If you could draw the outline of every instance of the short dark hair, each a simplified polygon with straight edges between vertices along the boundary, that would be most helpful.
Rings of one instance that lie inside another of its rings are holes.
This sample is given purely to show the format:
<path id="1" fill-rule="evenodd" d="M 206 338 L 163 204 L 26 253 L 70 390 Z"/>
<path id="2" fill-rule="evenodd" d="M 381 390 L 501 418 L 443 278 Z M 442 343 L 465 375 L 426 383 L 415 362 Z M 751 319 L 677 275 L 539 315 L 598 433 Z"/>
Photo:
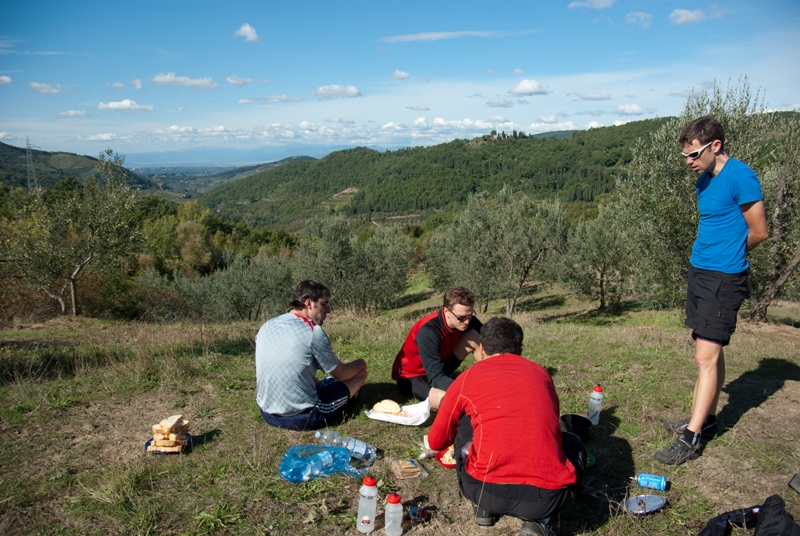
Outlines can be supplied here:
<path id="1" fill-rule="evenodd" d="M 453 287 L 446 291 L 443 298 L 443 307 L 451 309 L 456 305 L 462 305 L 472 307 L 474 307 L 475 301 L 475 295 L 468 289 L 464 287 Z"/>
<path id="2" fill-rule="evenodd" d="M 697 139 L 701 144 L 706 144 L 716 140 L 721 141 L 721 149 L 724 153 L 724 146 L 725 136 L 723 126 L 713 117 L 708 115 L 692 121 L 684 127 L 680 135 L 678 142 L 682 147 L 688 144 L 691 144 L 693 140 Z"/>
<path id="3" fill-rule="evenodd" d="M 330 298 L 330 291 L 327 286 L 314 280 L 309 279 L 299 283 L 292 295 L 289 307 L 290 310 L 301 310 L 305 308 L 305 299 L 311 299 L 314 303 L 325 297 Z"/>
<path id="4" fill-rule="evenodd" d="M 497 354 L 509 354 L 522 355 L 523 332 L 521 326 L 511 319 L 503 317 L 494 317 L 487 321 L 481 328 L 481 340 L 485 353 L 490 356 Z"/>

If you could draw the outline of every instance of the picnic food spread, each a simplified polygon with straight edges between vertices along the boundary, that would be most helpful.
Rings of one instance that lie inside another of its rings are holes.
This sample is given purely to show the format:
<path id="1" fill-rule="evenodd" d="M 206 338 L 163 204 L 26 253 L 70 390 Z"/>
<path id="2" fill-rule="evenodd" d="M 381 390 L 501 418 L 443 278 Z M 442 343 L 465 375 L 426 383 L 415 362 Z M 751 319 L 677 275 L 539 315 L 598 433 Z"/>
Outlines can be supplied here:
<path id="1" fill-rule="evenodd" d="M 147 452 L 174 453 L 180 452 L 188 443 L 188 439 L 187 435 L 190 423 L 188 420 L 184 420 L 182 415 L 173 415 L 152 426 L 153 437 L 152 441 L 147 447 Z"/>

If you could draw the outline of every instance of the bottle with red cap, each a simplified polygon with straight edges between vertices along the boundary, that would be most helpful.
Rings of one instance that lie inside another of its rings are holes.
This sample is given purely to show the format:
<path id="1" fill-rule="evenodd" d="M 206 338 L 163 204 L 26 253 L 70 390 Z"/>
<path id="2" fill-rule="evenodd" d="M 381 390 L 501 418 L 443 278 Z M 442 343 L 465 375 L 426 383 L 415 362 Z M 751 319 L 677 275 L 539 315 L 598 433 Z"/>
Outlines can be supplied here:
<path id="1" fill-rule="evenodd" d="M 401 503 L 401 497 L 396 494 L 391 494 L 386 497 L 385 516 L 385 526 L 384 528 L 386 536 L 401 536 L 403 532 L 402 521 L 403 523 L 403 507 Z"/>
<path id="2" fill-rule="evenodd" d="M 593 425 L 597 425 L 599 422 L 603 396 L 603 388 L 599 385 L 595 385 L 591 394 L 590 395 L 587 417 Z"/>
<path id="3" fill-rule="evenodd" d="M 357 520 L 357 531 L 367 534 L 373 532 L 375 525 L 375 519 L 377 511 L 377 483 L 374 477 L 367 476 L 363 480 L 359 498 Z"/>

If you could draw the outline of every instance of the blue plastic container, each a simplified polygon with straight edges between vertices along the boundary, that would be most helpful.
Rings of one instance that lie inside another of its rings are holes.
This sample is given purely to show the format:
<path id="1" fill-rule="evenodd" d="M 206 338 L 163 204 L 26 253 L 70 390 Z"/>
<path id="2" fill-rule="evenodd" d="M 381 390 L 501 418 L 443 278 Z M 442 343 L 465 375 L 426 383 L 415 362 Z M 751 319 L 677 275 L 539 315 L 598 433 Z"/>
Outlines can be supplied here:
<path id="1" fill-rule="evenodd" d="M 641 487 L 663 491 L 666 489 L 667 484 L 667 480 L 665 476 L 653 475 L 655 474 L 640 473 L 637 478 L 637 484 Z"/>

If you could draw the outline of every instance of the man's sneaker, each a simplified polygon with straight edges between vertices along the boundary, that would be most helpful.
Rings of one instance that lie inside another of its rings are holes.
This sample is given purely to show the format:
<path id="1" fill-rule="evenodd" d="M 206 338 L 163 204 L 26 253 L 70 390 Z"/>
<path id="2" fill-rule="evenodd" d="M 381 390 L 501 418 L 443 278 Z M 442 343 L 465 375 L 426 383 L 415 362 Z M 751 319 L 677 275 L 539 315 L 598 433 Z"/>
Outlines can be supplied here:
<path id="1" fill-rule="evenodd" d="M 678 437 L 668 446 L 658 451 L 654 454 L 654 458 L 660 463 L 670 465 L 678 465 L 683 463 L 688 460 L 695 459 L 698 455 L 699 443 L 693 446 L 687 443 L 682 437 Z"/>
<path id="2" fill-rule="evenodd" d="M 478 526 L 485 527 L 490 527 L 494 526 L 499 516 L 496 516 L 484 509 L 478 506 L 473 503 L 473 511 L 475 515 L 475 522 Z"/>
<path id="3" fill-rule="evenodd" d="M 683 433 L 687 427 L 690 421 L 690 417 L 679 420 L 670 420 L 664 421 L 663 426 L 666 430 L 673 432 L 679 435 Z M 716 420 L 714 423 L 708 424 L 704 424 L 700 432 L 702 438 L 708 440 L 717 438 L 718 432 L 718 426 Z"/>
<path id="4" fill-rule="evenodd" d="M 545 525 L 539 523 L 535 521 L 523 521 L 522 527 L 520 531 L 519 536 L 553 536 L 554 534 L 545 523 Z"/>

